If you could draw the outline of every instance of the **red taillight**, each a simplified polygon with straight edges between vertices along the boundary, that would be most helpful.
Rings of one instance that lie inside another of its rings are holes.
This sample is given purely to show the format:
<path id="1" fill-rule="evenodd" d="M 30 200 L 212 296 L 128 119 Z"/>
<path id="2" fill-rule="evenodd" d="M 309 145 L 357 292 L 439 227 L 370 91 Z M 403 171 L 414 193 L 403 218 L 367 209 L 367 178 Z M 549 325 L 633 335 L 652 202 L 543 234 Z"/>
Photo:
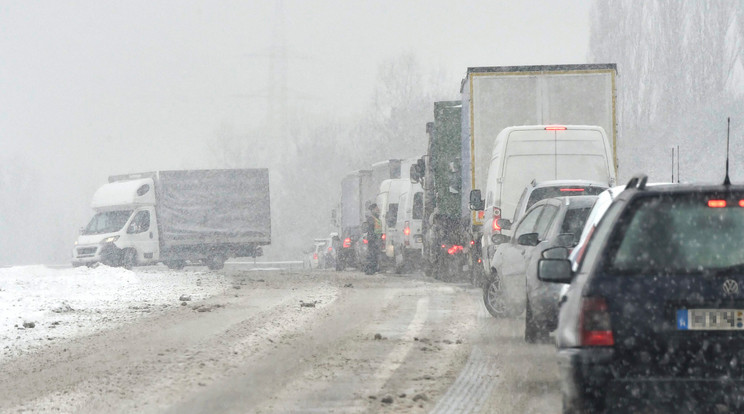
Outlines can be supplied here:
<path id="1" fill-rule="evenodd" d="M 384 232 L 381 236 L 381 240 L 384 240 L 382 241 L 386 240 L 386 235 Z"/>
<path id="2" fill-rule="evenodd" d="M 482 209 L 481 211 L 478 211 L 477 216 L 479 220 L 481 220 L 485 217 L 485 213 Z"/>
<path id="3" fill-rule="evenodd" d="M 547 126 L 546 125 L 545 130 L 551 131 L 564 130 L 568 129 L 565 126 L 553 125 L 549 126 Z"/>
<path id="4" fill-rule="evenodd" d="M 724 208 L 728 205 L 727 204 L 726 200 L 709 200 L 708 203 L 708 207 L 713 208 Z"/>
<path id="5" fill-rule="evenodd" d="M 475 241 L 473 240 L 471 240 L 470 243 L 471 246 L 474 246 L 475 245 Z"/>
<path id="6" fill-rule="evenodd" d="M 364 237 L 363 242 L 364 244 L 368 244 L 368 240 L 365 238 Z"/>
<path id="7" fill-rule="evenodd" d="M 605 299 L 601 297 L 588 297 L 582 299 L 582 304 L 579 325 L 582 346 L 614 346 L 614 338 L 611 325 L 610 316 Z"/>
<path id="8" fill-rule="evenodd" d="M 333 248 L 332 247 L 328 247 L 328 252 L 332 252 L 333 250 Z"/>
<path id="9" fill-rule="evenodd" d="M 482 259 L 480 258 L 479 257 L 477 261 L 479 264 L 482 263 Z"/>
<path id="10" fill-rule="evenodd" d="M 501 219 L 501 212 L 500 208 L 494 206 L 493 211 L 493 215 L 492 228 L 494 232 L 498 232 L 502 230 L 498 223 L 498 220 Z"/>
<path id="11" fill-rule="evenodd" d="M 739 202 L 739 206 L 742 207 L 744 207 L 744 200 L 740 200 Z"/>
<path id="12" fill-rule="evenodd" d="M 492 222 L 492 227 L 493 231 L 501 231 L 501 227 L 498 224 L 498 220 L 501 218 L 499 217 L 494 217 L 493 221 Z"/>
<path id="13" fill-rule="evenodd" d="M 582 188 L 561 188 L 560 191 L 563 192 L 583 192 L 586 190 Z"/>
<path id="14" fill-rule="evenodd" d="M 409 223 L 407 220 L 405 223 L 405 227 L 403 231 L 403 232 L 405 236 L 409 236 L 410 234 L 410 230 Z"/>
<path id="15" fill-rule="evenodd" d="M 315 252 L 313 257 L 315 261 L 316 260 L 318 259 L 318 254 L 316 253 Z"/>
<path id="16" fill-rule="evenodd" d="M 343 242 L 343 248 L 350 248 L 351 246 L 351 239 L 349 238 L 345 238 Z"/>
<path id="17" fill-rule="evenodd" d="M 463 251 L 463 246 L 455 245 L 454 245 L 447 250 L 448 254 L 453 255 L 461 251 Z"/>
<path id="18" fill-rule="evenodd" d="M 444 244 L 442 244 L 441 247 L 442 249 L 446 249 L 446 245 Z"/>

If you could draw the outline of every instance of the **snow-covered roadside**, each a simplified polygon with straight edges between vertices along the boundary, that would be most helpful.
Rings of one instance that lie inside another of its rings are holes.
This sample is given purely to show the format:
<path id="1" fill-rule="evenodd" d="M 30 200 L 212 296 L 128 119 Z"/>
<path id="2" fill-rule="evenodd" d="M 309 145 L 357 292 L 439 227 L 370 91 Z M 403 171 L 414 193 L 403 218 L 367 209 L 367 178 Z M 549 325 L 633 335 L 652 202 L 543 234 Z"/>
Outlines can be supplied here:
<path id="1" fill-rule="evenodd" d="M 111 267 L 52 269 L 45 266 L 25 266 L 0 269 L 0 361 L 36 349 L 51 341 L 75 337 L 114 327 L 156 311 L 181 305 L 182 294 L 195 301 L 225 292 L 231 285 L 227 277 L 219 273 L 190 271 L 171 271 L 164 268 L 145 268 L 132 271 Z"/>

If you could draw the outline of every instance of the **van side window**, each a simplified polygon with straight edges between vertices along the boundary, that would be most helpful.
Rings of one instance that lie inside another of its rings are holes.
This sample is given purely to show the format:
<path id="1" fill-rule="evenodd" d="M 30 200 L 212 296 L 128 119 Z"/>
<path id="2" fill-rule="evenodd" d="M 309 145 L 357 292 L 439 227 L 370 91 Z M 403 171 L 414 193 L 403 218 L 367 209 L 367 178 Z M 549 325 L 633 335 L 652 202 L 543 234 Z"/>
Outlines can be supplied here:
<path id="1" fill-rule="evenodd" d="M 149 230 L 150 220 L 150 215 L 149 211 L 141 211 L 136 214 L 127 230 L 127 234 L 132 234 L 141 233 Z"/>

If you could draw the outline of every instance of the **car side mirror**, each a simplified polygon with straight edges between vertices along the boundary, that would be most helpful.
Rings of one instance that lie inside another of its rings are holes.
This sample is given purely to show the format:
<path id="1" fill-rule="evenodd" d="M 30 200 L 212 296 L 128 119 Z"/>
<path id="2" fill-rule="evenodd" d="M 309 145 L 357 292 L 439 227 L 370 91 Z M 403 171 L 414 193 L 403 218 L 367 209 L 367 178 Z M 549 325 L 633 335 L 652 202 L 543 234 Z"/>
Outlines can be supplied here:
<path id="1" fill-rule="evenodd" d="M 495 233 L 491 235 L 491 240 L 492 244 L 497 245 L 505 243 L 507 243 L 512 239 L 508 236 L 503 234 L 497 233 Z"/>
<path id="2" fill-rule="evenodd" d="M 545 258 L 538 261 L 538 279 L 545 282 L 556 283 L 571 283 L 572 278 L 571 263 L 568 259 L 553 259 Z"/>
<path id="3" fill-rule="evenodd" d="M 469 204 L 470 210 L 479 211 L 484 210 L 485 204 L 484 200 L 482 198 L 480 189 L 475 189 L 470 191 Z"/>
<path id="4" fill-rule="evenodd" d="M 562 233 L 557 236 L 556 240 L 556 244 L 557 246 L 568 247 L 572 247 L 576 244 L 575 241 L 575 235 L 572 233 Z"/>
<path id="5" fill-rule="evenodd" d="M 512 222 L 508 219 L 498 219 L 497 222 L 498 226 L 503 230 L 510 230 L 512 225 Z"/>
<path id="6" fill-rule="evenodd" d="M 568 259 L 569 255 L 569 249 L 562 246 L 557 246 L 559 247 L 554 247 L 546 249 L 541 253 L 541 257 L 545 259 Z"/>
<path id="7" fill-rule="evenodd" d="M 528 246 L 537 246 L 539 243 L 538 237 L 538 233 L 527 233 L 518 237 L 517 242 L 519 245 Z"/>

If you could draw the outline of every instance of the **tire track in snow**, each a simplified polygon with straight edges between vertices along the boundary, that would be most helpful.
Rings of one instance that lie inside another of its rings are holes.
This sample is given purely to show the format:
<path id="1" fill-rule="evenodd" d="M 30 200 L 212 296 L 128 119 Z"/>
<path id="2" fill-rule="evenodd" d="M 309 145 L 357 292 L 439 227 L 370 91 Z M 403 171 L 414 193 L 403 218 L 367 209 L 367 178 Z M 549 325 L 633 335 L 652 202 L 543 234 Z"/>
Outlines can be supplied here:
<path id="1" fill-rule="evenodd" d="M 475 345 L 472 349 L 469 357 L 459 376 L 436 405 L 430 413 L 435 414 L 462 413 L 471 413 L 480 412 L 490 395 L 494 387 L 499 380 L 499 373 L 497 367 L 497 359 L 495 355 L 490 355 L 483 351 L 479 346 Z M 480 306 L 476 317 L 478 320 L 491 317 L 486 311 L 484 306 Z"/>

